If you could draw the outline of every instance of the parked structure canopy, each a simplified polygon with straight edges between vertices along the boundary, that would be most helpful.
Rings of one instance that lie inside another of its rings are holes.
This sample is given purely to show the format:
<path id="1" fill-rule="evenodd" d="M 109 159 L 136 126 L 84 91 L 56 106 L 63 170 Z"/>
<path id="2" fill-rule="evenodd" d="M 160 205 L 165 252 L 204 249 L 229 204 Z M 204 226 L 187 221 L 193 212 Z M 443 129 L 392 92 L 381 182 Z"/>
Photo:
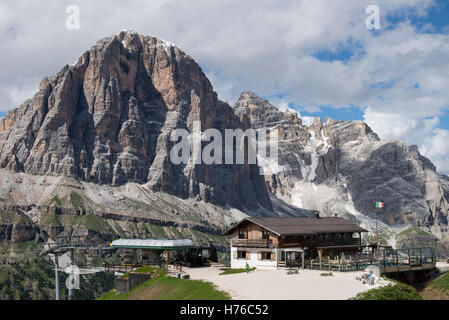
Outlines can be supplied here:
<path id="1" fill-rule="evenodd" d="M 116 248 L 141 249 L 153 249 L 166 250 L 181 249 L 192 248 L 195 246 L 191 240 L 187 239 L 172 240 L 166 239 L 118 239 L 120 240 L 115 240 L 111 243 L 111 247 Z"/>

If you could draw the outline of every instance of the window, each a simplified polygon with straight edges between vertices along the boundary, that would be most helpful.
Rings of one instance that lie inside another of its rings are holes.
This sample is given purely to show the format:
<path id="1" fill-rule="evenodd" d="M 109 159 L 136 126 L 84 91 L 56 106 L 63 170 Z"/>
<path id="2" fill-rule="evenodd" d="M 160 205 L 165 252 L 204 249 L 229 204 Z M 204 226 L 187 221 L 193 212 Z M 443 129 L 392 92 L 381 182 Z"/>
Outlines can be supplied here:
<path id="1" fill-rule="evenodd" d="M 271 260 L 272 254 L 271 252 L 262 252 L 262 256 L 263 260 Z"/>
<path id="2" fill-rule="evenodd" d="M 245 230 L 239 230 L 239 239 L 246 239 L 246 234 Z"/>
<path id="3" fill-rule="evenodd" d="M 262 233 L 262 239 L 267 239 L 268 241 L 269 237 L 269 231 L 265 230 L 263 230 Z"/>
<path id="4" fill-rule="evenodd" d="M 237 251 L 237 258 L 240 259 L 246 259 L 246 251 Z"/>

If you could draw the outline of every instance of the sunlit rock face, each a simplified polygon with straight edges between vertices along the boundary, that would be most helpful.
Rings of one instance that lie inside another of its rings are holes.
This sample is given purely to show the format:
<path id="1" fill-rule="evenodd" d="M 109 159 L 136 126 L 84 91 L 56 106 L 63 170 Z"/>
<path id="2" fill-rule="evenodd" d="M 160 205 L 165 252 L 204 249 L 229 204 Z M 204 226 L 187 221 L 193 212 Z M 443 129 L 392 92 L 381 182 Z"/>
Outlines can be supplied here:
<path id="1" fill-rule="evenodd" d="M 271 205 L 263 179 L 255 165 L 201 165 L 187 164 L 173 165 L 169 158 L 171 147 L 176 143 L 170 141 L 170 133 L 177 128 L 192 130 L 193 121 L 200 121 L 202 129 L 215 128 L 220 130 L 238 128 L 245 129 L 245 125 L 235 116 L 231 107 L 218 99 L 209 81 L 195 61 L 189 56 L 171 43 L 127 30 L 99 41 L 74 64 L 65 67 L 54 76 L 43 79 L 36 94 L 0 121 L 0 167 L 16 171 L 42 175 L 61 175 L 75 177 L 100 184 L 121 185 L 131 181 L 146 184 L 152 191 L 162 191 L 182 197 L 196 197 L 223 205 L 228 204 L 238 207 L 255 207 L 260 206 L 270 209 Z"/>

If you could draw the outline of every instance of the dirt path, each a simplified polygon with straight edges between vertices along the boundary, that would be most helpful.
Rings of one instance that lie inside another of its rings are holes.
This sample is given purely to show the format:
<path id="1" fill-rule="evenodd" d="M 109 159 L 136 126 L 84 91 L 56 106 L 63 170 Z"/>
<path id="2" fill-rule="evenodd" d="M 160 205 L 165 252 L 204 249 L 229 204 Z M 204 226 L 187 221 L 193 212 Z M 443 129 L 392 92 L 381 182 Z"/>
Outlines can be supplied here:
<path id="1" fill-rule="evenodd" d="M 419 292 L 421 296 L 424 300 L 449 300 L 449 293 L 447 292 L 445 292 L 437 288 L 429 287 L 428 287 L 423 290 Z"/>
<path id="2" fill-rule="evenodd" d="M 446 272 L 443 272 L 443 273 L 439 275 L 427 283 L 425 284 L 425 288 L 419 291 L 419 292 L 421 296 L 424 300 L 449 300 L 449 291 L 445 291 L 437 287 L 433 286 L 432 287 L 432 283 L 445 276 Z"/>

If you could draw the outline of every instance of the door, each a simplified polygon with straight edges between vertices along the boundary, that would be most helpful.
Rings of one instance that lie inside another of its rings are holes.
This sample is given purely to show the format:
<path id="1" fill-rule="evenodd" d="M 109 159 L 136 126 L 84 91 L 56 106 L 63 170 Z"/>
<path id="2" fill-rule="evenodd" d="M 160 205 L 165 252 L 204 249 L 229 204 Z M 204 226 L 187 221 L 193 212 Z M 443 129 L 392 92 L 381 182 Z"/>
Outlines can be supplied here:
<path id="1" fill-rule="evenodd" d="M 290 251 L 286 252 L 286 267 L 289 268 L 298 268 L 302 266 L 301 254 L 303 253 L 299 252 L 293 251 Z"/>

